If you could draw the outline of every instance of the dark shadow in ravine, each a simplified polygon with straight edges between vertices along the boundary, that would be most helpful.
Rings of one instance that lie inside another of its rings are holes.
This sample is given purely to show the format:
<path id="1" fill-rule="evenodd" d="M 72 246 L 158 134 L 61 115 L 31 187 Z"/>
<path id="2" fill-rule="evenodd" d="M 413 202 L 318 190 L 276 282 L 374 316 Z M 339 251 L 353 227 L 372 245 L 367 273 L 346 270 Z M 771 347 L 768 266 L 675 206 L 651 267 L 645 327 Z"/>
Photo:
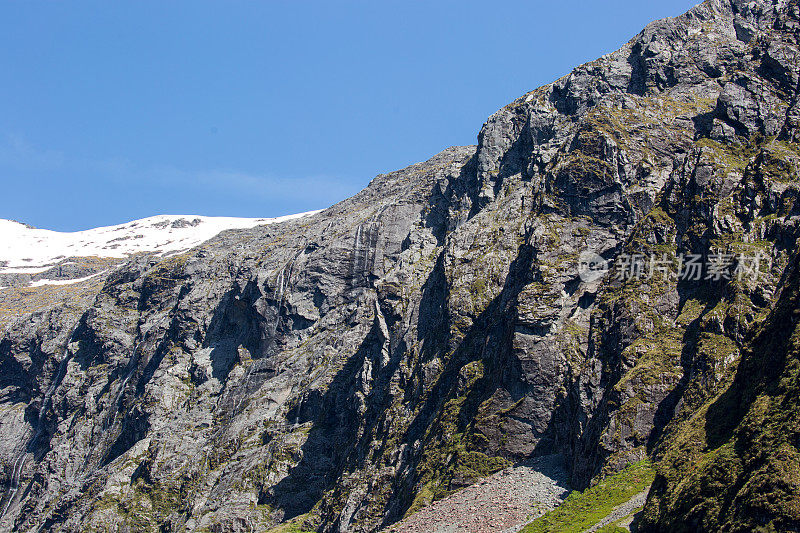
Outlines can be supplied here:
<path id="1" fill-rule="evenodd" d="M 256 311 L 255 303 L 262 294 L 255 280 L 250 280 L 240 292 L 237 287 L 229 290 L 216 308 L 208 327 L 205 348 L 211 348 L 210 356 L 212 369 L 212 376 L 224 383 L 233 365 L 239 361 L 238 346 L 245 347 L 256 359 L 273 350 L 280 317 L 280 302 L 274 302 L 265 309 L 274 316 L 263 316 Z"/>
<path id="2" fill-rule="evenodd" d="M 379 328 L 375 324 L 356 352 L 348 358 L 343 367 L 335 376 L 324 394 L 309 393 L 287 414 L 287 424 L 298 424 L 313 422 L 307 438 L 302 447 L 302 457 L 299 463 L 291 469 L 288 475 L 266 493 L 260 496 L 260 504 L 268 503 L 285 511 L 284 519 L 289 519 L 309 511 L 344 471 L 346 463 L 358 446 L 359 427 L 364 420 L 369 425 L 370 411 L 375 410 L 367 408 L 367 413 L 360 413 L 354 395 L 364 361 L 380 359 L 383 342 Z M 374 389 L 365 402 L 373 402 L 379 399 L 382 391 Z"/>
<path id="3" fill-rule="evenodd" d="M 483 402 L 492 396 L 497 388 L 518 382 L 514 377 L 520 374 L 519 362 L 511 357 L 512 340 L 516 319 L 516 303 L 521 290 L 536 277 L 537 271 L 533 267 L 535 260 L 535 248 L 528 243 L 531 235 L 526 235 L 525 243 L 519 247 L 517 257 L 513 260 L 501 291 L 472 323 L 457 346 L 452 346 L 450 317 L 442 313 L 442 321 L 434 322 L 436 327 L 421 331 L 422 362 L 435 356 L 444 357 L 444 367 L 400 442 L 410 444 L 420 439 L 422 445 L 411 462 L 418 463 L 429 444 L 426 439 L 429 429 L 433 427 L 445 404 L 455 393 L 461 368 L 469 362 L 483 360 L 484 374 L 467 393 L 457 415 L 458 431 L 467 431 Z M 402 517 L 411 505 L 414 487 L 419 480 L 420 472 L 395 483 L 389 509 L 382 525 L 386 526 Z M 446 284 L 441 291 L 430 291 L 423 300 L 420 309 L 429 308 L 433 314 L 440 309 L 446 310 Z M 509 391 L 515 401 L 527 393 L 523 384 Z M 443 277 L 443 266 L 438 264 L 430 278 Z"/>

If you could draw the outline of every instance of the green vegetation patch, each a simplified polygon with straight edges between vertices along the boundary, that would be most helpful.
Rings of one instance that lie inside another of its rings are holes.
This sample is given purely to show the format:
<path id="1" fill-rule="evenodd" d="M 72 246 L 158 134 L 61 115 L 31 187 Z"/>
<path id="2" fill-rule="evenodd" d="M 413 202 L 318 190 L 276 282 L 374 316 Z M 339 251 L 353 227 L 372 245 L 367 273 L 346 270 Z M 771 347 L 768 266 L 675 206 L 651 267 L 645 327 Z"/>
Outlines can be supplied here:
<path id="1" fill-rule="evenodd" d="M 707 153 L 711 155 L 715 163 L 723 168 L 743 171 L 756 155 L 753 141 L 746 144 L 725 144 L 706 138 L 702 138 L 695 143 L 698 147 L 707 149 Z"/>
<path id="2" fill-rule="evenodd" d="M 304 514 L 266 531 L 266 533 L 313 533 L 313 529 L 307 529 L 306 522 L 310 515 L 311 514 Z"/>
<path id="3" fill-rule="evenodd" d="M 572 532 L 579 533 L 592 526 L 608 515 L 618 506 L 628 501 L 635 495 L 644 490 L 652 483 L 655 473 L 648 459 L 629 465 L 625 470 L 601 480 L 598 484 L 581 492 L 575 491 L 557 508 L 528 524 L 521 532 L 526 533 L 567 533 Z"/>

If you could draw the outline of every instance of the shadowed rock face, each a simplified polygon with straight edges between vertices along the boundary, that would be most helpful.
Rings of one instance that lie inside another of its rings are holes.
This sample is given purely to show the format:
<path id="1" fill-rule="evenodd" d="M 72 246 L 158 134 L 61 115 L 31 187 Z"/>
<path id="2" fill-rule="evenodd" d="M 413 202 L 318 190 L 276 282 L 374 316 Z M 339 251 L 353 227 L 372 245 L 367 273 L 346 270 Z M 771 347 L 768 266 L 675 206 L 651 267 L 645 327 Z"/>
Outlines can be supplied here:
<path id="1" fill-rule="evenodd" d="M 708 1 L 680 17 L 653 23 L 624 47 L 514 101 L 490 117 L 479 134 L 477 147 L 453 147 L 424 162 L 374 179 L 361 193 L 316 215 L 279 224 L 225 233 L 196 249 L 166 258 L 140 256 L 113 270 L 92 303 L 41 310 L 11 323 L 0 338 L 0 459 L 4 465 L 1 528 L 242 531 L 258 530 L 303 514 L 306 527 L 326 531 L 374 531 L 511 463 L 561 453 L 577 489 L 644 456 L 666 457 L 708 402 L 733 384 L 739 359 L 780 294 L 797 253 L 800 114 L 798 110 L 798 2 Z M 657 275 L 618 280 L 614 272 L 586 283 L 578 273 L 580 251 L 589 249 L 619 268 L 632 253 L 674 260 L 684 254 L 764 255 L 760 278 L 688 280 Z M 661 471 L 648 517 L 651 528 L 668 528 L 684 496 Z M 663 462 L 675 473 L 699 460 L 715 445 L 702 437 L 683 463 Z M 759 509 L 761 523 L 792 520 L 789 507 Z M 696 521 L 692 527 L 714 529 L 714 523 Z"/>

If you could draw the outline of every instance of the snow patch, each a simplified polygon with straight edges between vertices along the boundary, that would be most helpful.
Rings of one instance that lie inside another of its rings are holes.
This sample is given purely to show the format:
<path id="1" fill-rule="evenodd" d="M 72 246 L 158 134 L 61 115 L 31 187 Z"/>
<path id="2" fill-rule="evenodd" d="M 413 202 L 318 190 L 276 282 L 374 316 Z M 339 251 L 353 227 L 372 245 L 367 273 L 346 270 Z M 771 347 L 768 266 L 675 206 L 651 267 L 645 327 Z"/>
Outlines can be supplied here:
<path id="1" fill-rule="evenodd" d="M 140 252 L 173 253 L 189 249 L 202 244 L 227 229 L 243 229 L 281 222 L 315 214 L 320 211 L 303 213 L 273 218 L 248 218 L 160 215 L 113 226 L 102 227 L 78 232 L 59 232 L 41 229 L 35 229 L 14 221 L 0 219 L 0 274 L 7 273 L 34 274 L 45 271 L 53 265 L 68 257 L 85 257 L 124 258 Z"/>
<path id="2" fill-rule="evenodd" d="M 104 271 L 88 276 L 82 278 L 78 278 L 65 280 L 59 280 L 43 279 L 35 281 L 30 283 L 29 287 L 38 287 L 48 285 L 67 285 L 79 283 L 89 280 L 106 272 L 106 269 Z"/>

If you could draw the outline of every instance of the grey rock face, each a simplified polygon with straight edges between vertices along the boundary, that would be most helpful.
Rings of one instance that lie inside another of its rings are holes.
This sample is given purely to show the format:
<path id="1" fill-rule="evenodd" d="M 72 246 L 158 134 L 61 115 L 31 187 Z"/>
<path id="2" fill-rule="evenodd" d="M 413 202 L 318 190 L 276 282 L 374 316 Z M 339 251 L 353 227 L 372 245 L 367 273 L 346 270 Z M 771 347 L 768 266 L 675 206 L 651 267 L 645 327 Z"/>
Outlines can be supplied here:
<path id="1" fill-rule="evenodd" d="M 199 248 L 166 259 L 139 256 L 112 271 L 93 303 L 71 314 L 54 309 L 20 317 L 0 339 L 0 456 L 4 485 L 0 529 L 252 531 L 294 518 L 319 531 L 376 531 L 428 503 L 512 463 L 556 453 L 564 456 L 576 488 L 657 450 L 671 427 L 688 418 L 737 363 L 740 343 L 768 309 L 797 240 L 797 3 L 709 0 L 679 18 L 654 22 L 622 48 L 512 102 L 487 120 L 474 147 L 452 147 L 426 162 L 375 178 L 363 192 L 312 217 L 223 234 Z M 763 252 L 771 260 L 760 281 L 615 278 L 613 272 L 587 284 L 578 274 L 578 256 L 588 248 L 618 267 L 625 253 L 665 255 Z"/>

